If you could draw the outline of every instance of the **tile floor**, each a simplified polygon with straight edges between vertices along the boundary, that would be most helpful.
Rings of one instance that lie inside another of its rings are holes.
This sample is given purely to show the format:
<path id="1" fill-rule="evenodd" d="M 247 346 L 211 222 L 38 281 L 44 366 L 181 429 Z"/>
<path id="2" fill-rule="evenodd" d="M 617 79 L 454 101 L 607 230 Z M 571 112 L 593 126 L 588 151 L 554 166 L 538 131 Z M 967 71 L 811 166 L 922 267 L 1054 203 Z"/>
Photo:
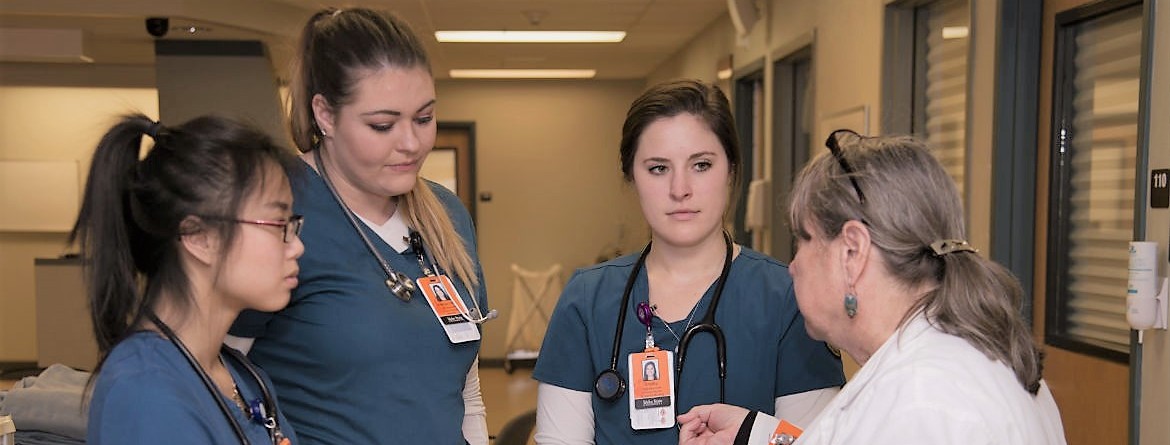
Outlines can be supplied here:
<path id="1" fill-rule="evenodd" d="M 531 368 L 516 368 L 512 374 L 506 373 L 503 368 L 495 367 L 480 367 L 481 389 L 487 411 L 488 430 L 490 435 L 496 435 L 507 421 L 536 407 L 536 397 L 538 382 L 531 378 Z"/>

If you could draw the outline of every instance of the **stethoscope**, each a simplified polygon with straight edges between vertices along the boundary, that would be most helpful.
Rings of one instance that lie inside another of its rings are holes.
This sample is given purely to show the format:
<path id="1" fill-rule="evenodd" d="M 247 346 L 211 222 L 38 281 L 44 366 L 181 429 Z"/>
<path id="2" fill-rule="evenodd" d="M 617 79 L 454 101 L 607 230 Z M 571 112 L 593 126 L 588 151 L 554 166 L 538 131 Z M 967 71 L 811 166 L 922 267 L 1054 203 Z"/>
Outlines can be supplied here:
<path id="1" fill-rule="evenodd" d="M 282 445 L 288 443 L 280 428 L 276 403 L 265 382 L 256 369 L 240 352 L 223 344 L 221 348 L 221 354 L 229 357 L 244 368 L 257 384 L 262 394 L 262 399 L 248 403 L 248 410 L 245 414 L 253 420 L 263 424 L 268 431 L 271 440 L 274 445 Z M 159 329 L 180 351 L 190 366 L 196 371 L 205 387 L 211 394 L 223 414 L 228 420 L 241 444 L 249 445 L 250 443 L 241 426 L 237 421 L 235 416 L 224 401 L 217 387 L 189 350 L 173 331 L 154 314 L 150 313 L 148 317 Z"/>
<path id="2" fill-rule="evenodd" d="M 420 233 L 412 230 L 409 236 L 408 241 L 417 258 L 421 270 L 427 276 L 433 276 L 439 273 L 439 267 L 432 257 L 427 252 Z M 488 311 L 486 315 L 481 316 L 481 311 L 477 298 L 473 295 L 469 295 L 474 307 L 468 311 L 464 309 L 464 305 L 454 305 L 461 315 L 471 322 L 477 324 L 481 324 L 485 322 L 498 317 L 498 311 L 493 309 Z"/>
<path id="3" fill-rule="evenodd" d="M 686 329 L 679 340 L 675 373 L 680 378 L 689 345 L 694 336 L 702 332 L 709 332 L 716 340 L 716 350 L 720 387 L 720 404 L 725 401 L 726 362 L 725 338 L 720 326 L 715 321 L 715 313 L 723 291 L 732 261 L 733 245 L 730 235 L 725 232 L 726 253 L 722 271 L 717 281 L 713 297 L 704 315 L 697 324 Z M 603 371 L 595 378 L 594 393 L 603 400 L 614 402 L 622 397 L 626 388 L 626 383 L 617 370 L 617 364 L 624 327 L 624 323 L 630 304 L 630 297 L 639 272 L 643 268 L 647 256 L 652 247 L 649 242 L 640 255 L 625 285 L 617 325 L 609 369 Z"/>
<path id="4" fill-rule="evenodd" d="M 334 187 L 323 162 L 321 154 L 322 148 L 319 147 L 313 150 L 315 162 L 325 184 L 370 253 L 375 257 L 386 276 L 385 284 L 392 294 L 404 302 L 410 302 L 417 286 L 413 280 L 403 273 L 394 270 L 380 253 L 361 228 L 354 214 L 344 202 Z M 433 268 L 434 273 L 438 273 L 438 265 L 426 254 L 420 234 L 412 230 L 408 240 L 418 259 L 420 268 L 428 276 L 434 275 L 424 262 L 424 256 L 428 259 Z M 470 311 L 466 311 L 459 305 L 455 305 L 463 316 L 472 323 L 479 324 L 498 317 L 498 310 L 491 310 L 483 316 L 476 297 L 472 294 L 470 297 L 474 306 Z"/>

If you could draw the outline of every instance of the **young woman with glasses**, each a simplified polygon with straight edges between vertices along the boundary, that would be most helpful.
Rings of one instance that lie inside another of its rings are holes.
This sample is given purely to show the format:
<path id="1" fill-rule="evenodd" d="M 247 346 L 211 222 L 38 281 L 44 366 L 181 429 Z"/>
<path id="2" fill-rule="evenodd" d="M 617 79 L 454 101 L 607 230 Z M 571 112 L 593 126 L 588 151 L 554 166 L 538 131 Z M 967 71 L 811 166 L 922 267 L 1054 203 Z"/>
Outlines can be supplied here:
<path id="1" fill-rule="evenodd" d="M 105 134 L 93 157 L 82 206 L 70 239 L 80 241 L 93 326 L 100 353 L 89 402 L 87 444 L 291 444 L 296 439 L 279 408 L 269 379 L 240 354 L 223 346 L 228 329 L 242 309 L 277 310 L 284 307 L 297 283 L 298 259 L 305 249 L 298 238 L 303 219 L 292 213 L 293 199 L 287 172 L 296 158 L 257 130 L 223 118 L 203 117 L 169 128 L 142 115 L 127 116 Z M 143 135 L 154 141 L 145 157 L 138 159 Z"/>

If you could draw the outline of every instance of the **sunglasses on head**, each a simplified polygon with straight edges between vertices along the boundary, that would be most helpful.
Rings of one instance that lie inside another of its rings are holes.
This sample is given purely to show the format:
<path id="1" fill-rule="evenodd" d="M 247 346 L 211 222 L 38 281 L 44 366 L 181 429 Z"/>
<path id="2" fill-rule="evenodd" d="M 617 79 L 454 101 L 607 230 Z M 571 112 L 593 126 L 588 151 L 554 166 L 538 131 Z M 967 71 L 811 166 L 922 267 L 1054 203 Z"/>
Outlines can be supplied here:
<path id="1" fill-rule="evenodd" d="M 865 204 L 865 197 L 855 177 L 856 172 L 846 160 L 840 147 L 839 138 L 843 136 L 848 136 L 859 139 L 863 137 L 854 131 L 847 129 L 839 129 L 830 133 L 825 144 L 837 161 L 841 168 L 848 178 L 856 192 L 861 203 Z"/>

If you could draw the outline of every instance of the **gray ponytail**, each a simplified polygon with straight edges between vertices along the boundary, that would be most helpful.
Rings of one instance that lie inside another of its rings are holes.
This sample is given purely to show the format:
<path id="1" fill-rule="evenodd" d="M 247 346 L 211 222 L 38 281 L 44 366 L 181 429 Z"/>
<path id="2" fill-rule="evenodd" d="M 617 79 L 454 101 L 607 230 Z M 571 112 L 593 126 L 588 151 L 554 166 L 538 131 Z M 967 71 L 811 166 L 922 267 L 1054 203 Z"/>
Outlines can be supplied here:
<path id="1" fill-rule="evenodd" d="M 938 240 L 966 239 L 962 205 L 954 183 L 923 143 L 910 137 L 877 137 L 839 140 L 843 158 L 856 171 L 852 176 L 864 191 L 866 201 L 862 203 L 839 163 L 832 156 L 824 155 L 812 160 L 801 173 L 793 189 L 790 207 L 791 226 L 800 238 L 810 239 L 805 224 L 813 224 L 830 239 L 839 235 L 843 225 L 849 220 L 866 221 L 873 243 L 883 254 L 889 271 L 909 288 L 936 285 L 932 290 L 921 296 L 903 318 L 902 325 L 916 314 L 923 313 L 929 322 L 944 332 L 963 338 L 991 359 L 999 361 L 1011 368 L 1024 388 L 1034 395 L 1038 391 L 1041 374 L 1041 355 L 1021 314 L 1024 293 L 1017 280 L 1003 267 L 970 251 L 956 251 L 939 255 L 930 246 Z"/>

